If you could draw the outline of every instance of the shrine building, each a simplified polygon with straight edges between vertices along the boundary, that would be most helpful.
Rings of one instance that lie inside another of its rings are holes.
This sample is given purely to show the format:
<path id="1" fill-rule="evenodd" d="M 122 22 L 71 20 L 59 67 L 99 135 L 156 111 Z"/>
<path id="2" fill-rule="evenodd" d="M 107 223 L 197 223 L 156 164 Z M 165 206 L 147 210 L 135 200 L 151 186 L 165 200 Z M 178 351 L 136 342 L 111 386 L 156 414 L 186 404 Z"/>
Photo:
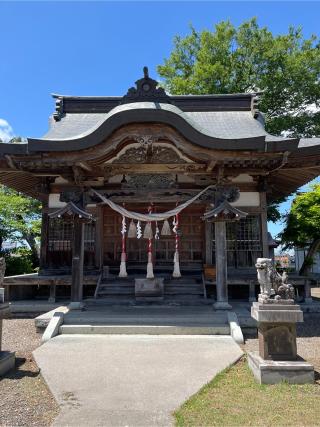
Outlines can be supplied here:
<path id="1" fill-rule="evenodd" d="M 54 95 L 55 107 L 48 132 L 42 138 L 28 138 L 26 143 L 14 144 L 0 143 L 0 183 L 42 202 L 41 262 L 39 274 L 22 278 L 5 279 L 5 286 L 32 283 L 49 285 L 52 299 L 59 285 L 64 286 L 74 308 L 81 307 L 84 298 L 112 301 L 135 298 L 135 280 L 147 278 L 151 282 L 161 279 L 157 286 L 150 289 L 150 293 L 167 301 L 180 297 L 198 300 L 211 298 L 217 308 L 230 308 L 228 298 L 242 297 L 240 290 L 254 298 L 256 281 L 255 262 L 258 257 L 270 257 L 270 241 L 267 228 L 267 206 L 280 197 L 287 196 L 320 174 L 320 138 L 297 138 L 273 136 L 265 130 L 264 119 L 258 108 L 258 93 L 218 95 L 169 95 L 150 77 L 145 66 L 143 77 L 123 96 L 74 96 Z"/>

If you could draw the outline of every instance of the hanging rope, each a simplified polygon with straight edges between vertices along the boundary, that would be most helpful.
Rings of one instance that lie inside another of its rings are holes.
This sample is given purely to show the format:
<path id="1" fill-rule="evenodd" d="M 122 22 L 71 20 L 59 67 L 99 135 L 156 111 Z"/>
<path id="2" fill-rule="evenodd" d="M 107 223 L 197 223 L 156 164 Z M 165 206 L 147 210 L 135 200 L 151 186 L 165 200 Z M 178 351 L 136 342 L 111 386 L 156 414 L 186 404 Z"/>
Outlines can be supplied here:
<path id="1" fill-rule="evenodd" d="M 147 273 L 146 278 L 150 279 L 153 278 L 154 278 L 153 268 L 152 245 L 152 235 L 151 222 L 148 222 L 149 228 L 150 226 L 151 233 L 148 240 L 148 254 Z M 152 212 L 152 205 L 150 205 L 148 209 L 149 214 L 153 213 Z"/>
<path id="2" fill-rule="evenodd" d="M 174 224 L 174 226 L 173 230 L 175 234 L 175 244 L 174 263 L 174 268 L 172 276 L 175 278 L 180 278 L 181 276 L 179 260 L 179 230 L 178 232 L 179 224 L 179 214 L 176 214 L 173 224 Z"/>
<path id="3" fill-rule="evenodd" d="M 103 203 L 106 203 L 112 209 L 116 211 L 127 218 L 133 219 L 138 221 L 149 222 L 159 221 L 163 221 L 178 214 L 184 209 L 194 202 L 210 188 L 215 188 L 215 185 L 210 185 L 207 187 L 192 198 L 173 209 L 166 212 L 160 213 L 150 213 L 146 214 L 130 211 L 112 201 L 93 189 L 90 190 L 101 199 Z"/>
<path id="4" fill-rule="evenodd" d="M 126 219 L 124 215 L 122 218 L 122 226 L 121 230 L 122 238 L 122 244 L 121 261 L 120 266 L 119 277 L 127 277 L 128 275 L 126 269 L 126 261 L 127 257 L 126 252 L 126 230 L 127 232 L 126 225 Z"/>

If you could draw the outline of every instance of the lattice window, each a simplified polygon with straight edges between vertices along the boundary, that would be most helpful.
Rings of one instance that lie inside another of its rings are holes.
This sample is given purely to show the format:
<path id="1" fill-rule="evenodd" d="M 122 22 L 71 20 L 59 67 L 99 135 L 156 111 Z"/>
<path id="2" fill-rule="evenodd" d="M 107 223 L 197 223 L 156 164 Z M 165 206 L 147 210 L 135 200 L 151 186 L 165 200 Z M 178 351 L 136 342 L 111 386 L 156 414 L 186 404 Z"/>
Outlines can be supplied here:
<path id="1" fill-rule="evenodd" d="M 253 267 L 257 258 L 262 256 L 261 225 L 260 216 L 256 215 L 248 215 L 246 218 L 236 222 L 227 223 L 226 227 L 227 247 L 227 259 L 228 267 L 239 268 Z M 215 253 L 214 226 L 213 229 L 213 263 L 215 259 Z"/>
<path id="2" fill-rule="evenodd" d="M 73 230 L 73 224 L 70 222 L 65 222 L 62 218 L 49 219 L 48 257 L 49 265 L 52 268 L 70 267 L 72 263 L 72 252 Z M 90 223 L 84 225 L 84 266 L 94 266 L 95 258 L 95 223 Z"/>

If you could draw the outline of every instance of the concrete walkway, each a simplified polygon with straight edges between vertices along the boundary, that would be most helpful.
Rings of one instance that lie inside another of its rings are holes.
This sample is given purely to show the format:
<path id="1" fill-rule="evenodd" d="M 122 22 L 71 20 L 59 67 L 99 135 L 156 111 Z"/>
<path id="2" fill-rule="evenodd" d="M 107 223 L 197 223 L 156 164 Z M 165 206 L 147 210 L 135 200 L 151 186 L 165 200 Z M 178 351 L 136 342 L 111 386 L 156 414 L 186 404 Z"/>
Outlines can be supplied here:
<path id="1" fill-rule="evenodd" d="M 34 356 L 48 385 L 61 407 L 61 411 L 53 425 L 62 427 L 67 426 L 168 426 L 173 424 L 172 412 L 210 380 L 220 371 L 236 361 L 243 352 L 230 336 L 195 336 L 89 335 L 61 335 L 54 338 L 36 350 Z"/>

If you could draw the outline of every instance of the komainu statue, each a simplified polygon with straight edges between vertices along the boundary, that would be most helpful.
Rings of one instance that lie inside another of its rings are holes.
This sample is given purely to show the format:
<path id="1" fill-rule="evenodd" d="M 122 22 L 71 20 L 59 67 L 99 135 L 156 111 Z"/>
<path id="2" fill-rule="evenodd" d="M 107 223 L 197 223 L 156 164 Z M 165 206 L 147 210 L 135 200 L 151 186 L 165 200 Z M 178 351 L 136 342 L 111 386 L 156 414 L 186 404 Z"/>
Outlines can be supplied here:
<path id="1" fill-rule="evenodd" d="M 259 302 L 272 302 L 282 300 L 294 300 L 294 289 L 292 285 L 287 283 L 288 279 L 288 275 L 284 272 L 281 276 L 276 270 L 272 262 L 272 259 L 266 258 L 258 258 L 256 262 L 257 273 L 258 281 L 260 285 L 260 289 Z"/>

